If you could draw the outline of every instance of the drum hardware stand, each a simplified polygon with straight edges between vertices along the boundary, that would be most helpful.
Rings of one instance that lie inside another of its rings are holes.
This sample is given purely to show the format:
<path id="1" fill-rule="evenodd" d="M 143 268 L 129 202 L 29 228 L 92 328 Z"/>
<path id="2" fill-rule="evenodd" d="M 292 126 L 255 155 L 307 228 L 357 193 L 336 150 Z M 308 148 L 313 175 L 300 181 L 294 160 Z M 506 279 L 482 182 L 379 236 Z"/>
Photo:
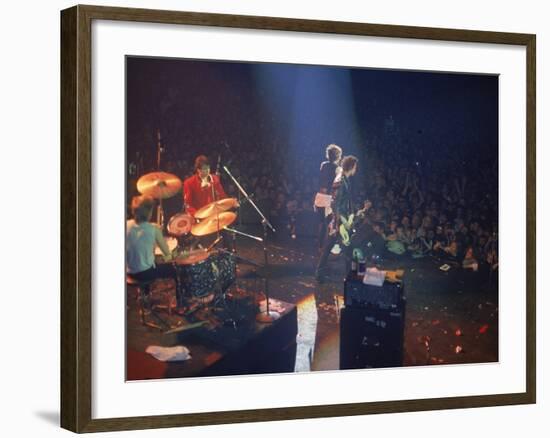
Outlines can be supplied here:
<path id="1" fill-rule="evenodd" d="M 142 312 L 141 316 L 142 320 L 142 324 L 163 331 L 162 325 L 168 330 L 173 328 L 165 319 L 158 315 L 157 311 L 153 309 L 153 306 L 149 305 L 147 306 L 150 313 L 149 313 L 161 326 L 151 321 L 147 321 L 145 317 L 145 306 L 143 306 L 141 310 Z"/>
<path id="2" fill-rule="evenodd" d="M 142 296 L 140 298 L 141 302 L 139 311 L 140 315 L 140 320 L 142 325 L 153 328 L 158 330 L 163 331 L 163 326 L 168 330 L 173 328 L 170 324 L 161 317 L 158 314 L 153 308 L 153 306 L 148 302 L 144 304 Z M 147 313 L 162 325 L 160 325 L 150 320 L 146 316 Z"/>
<path id="3" fill-rule="evenodd" d="M 161 230 L 164 230 L 164 212 L 162 204 L 162 198 L 163 197 L 159 198 L 159 204 L 157 210 L 157 223 L 161 228 Z"/>
<path id="4" fill-rule="evenodd" d="M 177 270 L 176 266 L 177 266 L 175 262 L 173 262 L 174 269 L 176 270 L 176 302 L 177 308 L 182 307 L 183 303 L 183 285 L 180 277 L 180 273 Z"/>
<path id="5" fill-rule="evenodd" d="M 151 303 L 152 296 L 151 295 L 147 297 L 140 297 L 140 315 L 141 323 L 146 326 L 157 329 L 161 331 L 170 330 L 174 328 L 167 320 L 159 315 L 156 309 L 157 306 Z M 160 324 L 158 324 L 150 320 L 148 320 L 145 316 L 147 310 L 148 314 Z M 167 310 L 169 314 L 171 314 L 170 301 L 169 301 L 167 306 Z M 176 288 L 178 288 L 178 280 L 176 280 Z"/>
<path id="6" fill-rule="evenodd" d="M 226 230 L 232 232 L 232 252 L 236 254 L 237 250 L 236 243 L 237 232 L 233 229 L 228 229 L 226 226 Z M 240 201 L 239 203 L 239 212 L 238 210 L 239 218 L 239 228 L 241 228 L 240 221 Z"/>
<path id="7" fill-rule="evenodd" d="M 255 236 L 241 232 L 239 230 L 226 227 L 225 229 L 232 232 L 232 249 L 233 253 L 237 253 L 237 249 L 236 240 L 237 234 L 257 240 L 261 241 L 260 237 Z M 237 212 L 238 218 L 238 228 L 242 230 L 242 221 L 241 208 L 243 204 L 241 193 L 239 190 L 237 196 L 238 202 Z"/>
<path id="8" fill-rule="evenodd" d="M 255 203 L 231 173 L 225 165 L 223 168 L 246 199 L 254 208 L 262 219 L 263 235 L 264 267 L 265 297 L 266 295 L 266 310 L 257 314 L 256 319 L 258 322 L 267 323 L 273 322 L 281 316 L 278 312 L 270 311 L 269 306 L 269 265 L 267 243 L 267 234 L 268 226 L 273 232 L 277 231 L 275 229 Z"/>
<path id="9" fill-rule="evenodd" d="M 236 240 L 235 238 L 237 233 L 248 236 L 246 233 L 240 233 L 236 230 L 229 229 L 227 226 L 223 229 L 233 231 L 232 238 L 233 244 L 233 250 L 231 255 L 235 257 L 236 260 L 254 264 L 254 262 L 242 257 L 236 255 Z M 223 235 L 221 235 L 221 231 L 219 225 L 219 212 L 220 211 L 216 210 L 216 216 L 217 236 L 216 240 L 206 249 L 209 251 L 219 243 L 223 239 Z M 217 199 L 215 192 L 214 186 L 212 181 L 212 195 L 215 203 Z M 229 251 L 223 250 L 219 250 L 226 253 Z M 249 237 L 256 238 L 254 235 Z"/>
<path id="10" fill-rule="evenodd" d="M 263 240 L 262 238 L 245 233 L 235 229 L 229 227 L 225 227 L 225 230 L 232 233 L 233 238 L 233 242 L 235 242 L 236 235 L 240 235 L 252 239 L 262 242 Z M 235 245 L 234 243 L 232 254 L 238 262 L 249 264 L 258 267 L 262 267 L 262 265 L 254 261 L 241 256 L 237 254 L 235 249 Z M 224 249 L 219 249 L 219 251 L 228 253 L 230 252 Z"/>
<path id="11" fill-rule="evenodd" d="M 223 240 L 223 236 L 219 235 L 216 239 L 211 245 L 206 248 L 206 252 L 208 252 L 212 250 L 217 244 Z"/>
<path id="12" fill-rule="evenodd" d="M 157 171 L 160 172 L 161 168 L 160 163 L 161 165 L 161 155 L 164 151 L 164 148 L 162 147 L 160 129 L 157 129 Z M 162 195 L 159 198 L 159 204 L 157 210 L 157 223 L 161 228 L 162 231 L 164 228 L 164 212 L 162 204 Z"/>
<path id="13" fill-rule="evenodd" d="M 239 206 L 238 208 L 239 210 L 239 227 L 243 226 L 242 225 L 242 218 L 240 214 L 241 203 L 242 199 L 240 191 L 237 194 Z"/>
<path id="14" fill-rule="evenodd" d="M 276 320 L 280 317 L 279 313 L 274 311 L 270 311 L 269 306 L 269 278 L 270 274 L 269 269 L 269 264 L 267 244 L 267 228 L 269 225 L 274 232 L 273 228 L 266 218 L 262 214 L 263 218 L 262 222 L 263 230 L 263 234 L 264 268 L 264 282 L 265 286 L 266 308 L 265 313 L 261 312 L 257 314 L 256 318 L 257 322 L 268 323 L 272 322 Z"/>
<path id="15" fill-rule="evenodd" d="M 217 230 L 216 231 L 217 237 L 216 242 L 211 246 L 214 246 L 220 238 L 219 215 L 219 211 L 216 207 L 216 226 Z M 217 201 L 217 198 L 214 185 L 214 181 L 212 175 L 210 175 L 210 180 L 211 186 L 213 203 Z M 216 206 L 217 208 L 217 203 Z"/>
<path id="16" fill-rule="evenodd" d="M 239 231 L 239 230 L 228 227 L 225 227 L 225 231 L 226 230 L 234 234 L 234 235 L 238 235 L 236 234 L 256 240 L 260 242 L 263 242 L 264 239 L 261 238 L 256 236 Z"/>

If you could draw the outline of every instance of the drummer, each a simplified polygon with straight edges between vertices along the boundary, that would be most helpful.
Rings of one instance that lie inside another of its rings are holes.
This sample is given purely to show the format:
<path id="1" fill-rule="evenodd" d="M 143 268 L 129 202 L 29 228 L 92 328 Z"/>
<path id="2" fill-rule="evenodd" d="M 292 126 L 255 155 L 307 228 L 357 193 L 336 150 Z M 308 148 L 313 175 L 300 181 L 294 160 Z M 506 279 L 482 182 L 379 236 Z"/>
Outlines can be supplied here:
<path id="1" fill-rule="evenodd" d="M 228 198 L 221 184 L 219 176 L 210 173 L 210 164 L 208 158 L 204 155 L 199 155 L 195 160 L 195 174 L 184 181 L 183 189 L 184 199 L 184 204 L 187 212 L 194 216 L 196 211 L 210 203 L 221 199 Z"/>
<path id="2" fill-rule="evenodd" d="M 172 255 L 159 227 L 157 225 L 150 222 L 155 202 L 152 197 L 145 195 L 133 197 L 131 206 L 132 210 L 133 219 L 128 220 L 126 226 L 126 258 L 127 274 L 132 278 L 140 282 L 153 280 L 159 278 L 172 278 L 176 279 L 176 273 L 175 269 L 171 263 L 162 263 L 156 264 L 154 251 L 157 244 L 162 251 L 164 262 L 170 262 L 172 259 Z"/>

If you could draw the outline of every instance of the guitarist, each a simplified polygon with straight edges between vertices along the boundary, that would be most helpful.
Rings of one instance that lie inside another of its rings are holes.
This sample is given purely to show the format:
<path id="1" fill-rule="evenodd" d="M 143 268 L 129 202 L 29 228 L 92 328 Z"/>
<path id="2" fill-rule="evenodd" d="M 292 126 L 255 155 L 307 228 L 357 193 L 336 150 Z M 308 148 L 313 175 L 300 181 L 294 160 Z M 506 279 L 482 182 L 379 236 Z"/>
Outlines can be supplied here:
<path id="1" fill-rule="evenodd" d="M 333 247 L 340 240 L 340 224 L 348 223 L 346 219 L 350 217 L 353 213 L 353 199 L 351 181 L 351 177 L 356 174 L 357 169 L 358 159 L 351 155 L 343 158 L 341 163 L 342 171 L 341 175 L 334 180 L 332 190 L 333 194 L 332 211 L 331 219 L 328 227 L 325 240 L 321 252 L 315 275 L 318 281 L 322 281 L 326 273 L 328 258 Z M 351 268 L 351 254 L 348 250 L 350 246 L 345 246 L 346 266 L 346 273 Z"/>
<path id="2" fill-rule="evenodd" d="M 319 182 L 319 190 L 315 198 L 314 208 L 319 218 L 319 229 L 318 236 L 319 250 L 322 250 L 327 228 L 330 218 L 330 208 L 332 201 L 331 195 L 333 182 L 341 173 L 340 163 L 342 155 L 342 148 L 335 144 L 329 144 L 326 149 L 326 155 L 327 161 L 322 162 L 320 167 Z"/>

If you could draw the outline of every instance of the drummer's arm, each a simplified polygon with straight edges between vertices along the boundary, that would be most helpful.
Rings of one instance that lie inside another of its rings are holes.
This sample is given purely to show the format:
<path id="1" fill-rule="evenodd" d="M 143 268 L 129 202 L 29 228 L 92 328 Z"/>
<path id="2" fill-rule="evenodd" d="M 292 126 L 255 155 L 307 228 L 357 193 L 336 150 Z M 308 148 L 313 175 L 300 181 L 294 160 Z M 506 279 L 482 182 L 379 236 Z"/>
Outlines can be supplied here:
<path id="1" fill-rule="evenodd" d="M 157 244 L 161 250 L 163 254 L 164 261 L 168 262 L 168 261 L 172 260 L 172 253 L 171 253 L 169 248 L 160 229 L 161 228 L 155 228 L 155 239 Z"/>

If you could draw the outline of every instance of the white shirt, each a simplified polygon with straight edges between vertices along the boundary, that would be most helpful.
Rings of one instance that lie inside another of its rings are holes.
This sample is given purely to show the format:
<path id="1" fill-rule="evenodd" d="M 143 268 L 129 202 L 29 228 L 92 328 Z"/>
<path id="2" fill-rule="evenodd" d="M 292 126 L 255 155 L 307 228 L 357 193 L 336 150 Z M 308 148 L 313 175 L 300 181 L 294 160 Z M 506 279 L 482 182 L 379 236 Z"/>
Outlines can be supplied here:
<path id="1" fill-rule="evenodd" d="M 156 225 L 148 222 L 136 223 L 134 219 L 127 220 L 126 231 L 126 264 L 128 273 L 138 273 L 149 269 L 155 267 L 154 249 L 156 244 Z"/>

